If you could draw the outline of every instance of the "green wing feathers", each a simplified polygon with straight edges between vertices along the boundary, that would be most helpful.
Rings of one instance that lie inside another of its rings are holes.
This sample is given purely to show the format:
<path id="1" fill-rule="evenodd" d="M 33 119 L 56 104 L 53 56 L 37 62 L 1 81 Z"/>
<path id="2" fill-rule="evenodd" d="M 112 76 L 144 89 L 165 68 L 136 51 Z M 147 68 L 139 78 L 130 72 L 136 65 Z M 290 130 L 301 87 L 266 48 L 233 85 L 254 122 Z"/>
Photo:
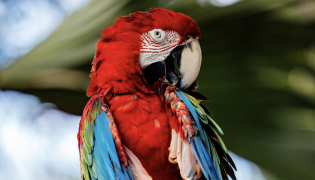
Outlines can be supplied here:
<path id="1" fill-rule="evenodd" d="M 83 127 L 81 131 L 81 135 L 82 141 L 80 149 L 81 167 L 81 171 L 82 175 L 86 180 L 90 180 L 90 176 L 93 179 L 97 179 L 97 173 L 95 157 L 93 153 L 94 145 L 94 122 L 96 118 L 96 115 L 100 113 L 101 111 L 101 107 L 102 105 L 100 100 L 96 99 L 91 105 L 86 108 L 91 111 L 86 112 L 86 114 L 84 118 Z"/>

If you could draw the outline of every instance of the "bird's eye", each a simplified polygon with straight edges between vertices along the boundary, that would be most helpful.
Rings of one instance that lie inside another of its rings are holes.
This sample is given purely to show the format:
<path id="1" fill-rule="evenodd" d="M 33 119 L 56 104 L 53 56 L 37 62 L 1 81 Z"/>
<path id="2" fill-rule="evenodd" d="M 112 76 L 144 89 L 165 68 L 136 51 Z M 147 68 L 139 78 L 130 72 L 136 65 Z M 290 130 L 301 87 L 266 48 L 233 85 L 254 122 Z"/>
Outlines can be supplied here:
<path id="1" fill-rule="evenodd" d="M 160 31 L 158 30 L 157 29 L 154 33 L 154 36 L 157 38 L 161 38 L 161 36 L 162 36 Z"/>

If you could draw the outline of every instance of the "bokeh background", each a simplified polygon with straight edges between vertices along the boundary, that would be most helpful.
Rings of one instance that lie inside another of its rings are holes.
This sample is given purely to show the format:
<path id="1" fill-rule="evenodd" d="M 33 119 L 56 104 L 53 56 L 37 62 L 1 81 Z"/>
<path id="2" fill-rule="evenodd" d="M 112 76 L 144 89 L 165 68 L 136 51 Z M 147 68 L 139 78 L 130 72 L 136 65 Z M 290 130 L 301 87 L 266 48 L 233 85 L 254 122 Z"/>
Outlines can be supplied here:
<path id="1" fill-rule="evenodd" d="M 200 42 L 203 54 L 203 61 L 198 80 L 200 86 L 198 90 L 212 101 L 205 104 L 211 111 L 215 119 L 224 131 L 223 139 L 234 157 L 239 170 L 237 174 L 239 180 L 311 180 L 315 179 L 315 4 L 315 0 L 96 0 L 0 0 L 0 175 L 0 179 L 80 179 L 79 160 L 76 139 L 76 134 L 81 113 L 88 99 L 85 94 L 89 81 L 89 73 L 95 50 L 95 45 L 102 29 L 110 26 L 116 18 L 136 11 L 140 11 L 153 7 L 162 7 L 186 14 L 193 18 L 201 29 L 202 36 Z"/>

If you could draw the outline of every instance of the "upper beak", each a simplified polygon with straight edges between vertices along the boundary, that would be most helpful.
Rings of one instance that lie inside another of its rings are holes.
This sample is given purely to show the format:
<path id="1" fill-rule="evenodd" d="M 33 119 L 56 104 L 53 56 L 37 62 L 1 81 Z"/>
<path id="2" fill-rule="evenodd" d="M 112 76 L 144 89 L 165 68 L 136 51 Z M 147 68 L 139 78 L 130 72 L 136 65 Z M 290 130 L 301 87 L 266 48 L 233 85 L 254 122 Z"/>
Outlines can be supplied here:
<path id="1" fill-rule="evenodd" d="M 189 87 L 196 79 L 199 73 L 201 65 L 202 58 L 200 45 L 197 39 L 196 39 L 186 44 L 182 45 L 181 45 L 175 48 L 171 53 L 172 58 L 167 57 L 166 62 L 166 78 L 169 82 L 183 90 Z M 172 67 L 171 63 L 172 59 L 176 62 L 177 66 L 179 69 L 181 76 L 181 78 L 178 77 L 174 71 L 176 67 Z"/>
<path id="2" fill-rule="evenodd" d="M 197 39 L 196 39 L 186 45 L 183 50 L 181 54 L 181 57 L 179 69 L 182 76 L 180 85 L 179 89 L 185 89 L 189 87 L 196 79 L 199 73 L 201 65 L 202 58 L 200 45 Z"/>
<path id="3" fill-rule="evenodd" d="M 160 61 L 152 64 L 146 67 L 143 72 L 148 83 L 151 84 L 158 81 L 161 78 L 164 82 L 168 82 L 179 88 L 180 90 L 184 90 L 191 86 L 194 82 L 199 74 L 201 63 L 201 50 L 200 45 L 197 39 L 195 39 L 187 43 L 180 45 L 173 49 L 168 57 L 164 61 Z M 175 72 L 175 62 L 180 71 L 181 77 L 178 76 Z"/>

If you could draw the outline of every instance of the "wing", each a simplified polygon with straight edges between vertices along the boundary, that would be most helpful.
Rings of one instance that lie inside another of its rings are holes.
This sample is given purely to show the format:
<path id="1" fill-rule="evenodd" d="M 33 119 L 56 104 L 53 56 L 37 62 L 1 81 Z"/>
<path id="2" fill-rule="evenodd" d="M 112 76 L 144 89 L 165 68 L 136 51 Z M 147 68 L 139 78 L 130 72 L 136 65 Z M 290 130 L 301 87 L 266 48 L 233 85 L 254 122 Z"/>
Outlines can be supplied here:
<path id="1" fill-rule="evenodd" d="M 89 180 L 98 180 L 96 179 L 105 180 L 132 180 L 134 179 L 128 164 L 125 152 L 124 151 L 111 113 L 105 103 L 103 102 L 104 98 L 103 96 L 93 96 L 86 106 L 81 119 L 78 136 L 81 166 L 81 171 L 82 179 Z"/>
<path id="2" fill-rule="evenodd" d="M 228 180 L 227 174 L 233 179 L 236 180 L 233 168 L 236 170 L 235 164 L 227 152 L 227 150 L 219 134 L 223 134 L 221 129 L 211 117 L 210 111 L 205 106 L 200 103 L 198 99 L 202 100 L 206 100 L 206 98 L 197 92 L 189 92 L 190 94 L 180 91 L 170 86 L 166 88 L 165 95 L 166 102 L 175 116 L 177 117 L 177 124 L 180 124 L 180 128 L 174 128 L 172 135 L 172 139 L 170 149 L 170 154 L 169 158 L 171 162 L 174 161 L 179 164 L 181 174 L 184 179 L 195 179 L 199 178 L 201 173 L 197 169 L 201 169 L 206 179 L 217 180 Z"/>

